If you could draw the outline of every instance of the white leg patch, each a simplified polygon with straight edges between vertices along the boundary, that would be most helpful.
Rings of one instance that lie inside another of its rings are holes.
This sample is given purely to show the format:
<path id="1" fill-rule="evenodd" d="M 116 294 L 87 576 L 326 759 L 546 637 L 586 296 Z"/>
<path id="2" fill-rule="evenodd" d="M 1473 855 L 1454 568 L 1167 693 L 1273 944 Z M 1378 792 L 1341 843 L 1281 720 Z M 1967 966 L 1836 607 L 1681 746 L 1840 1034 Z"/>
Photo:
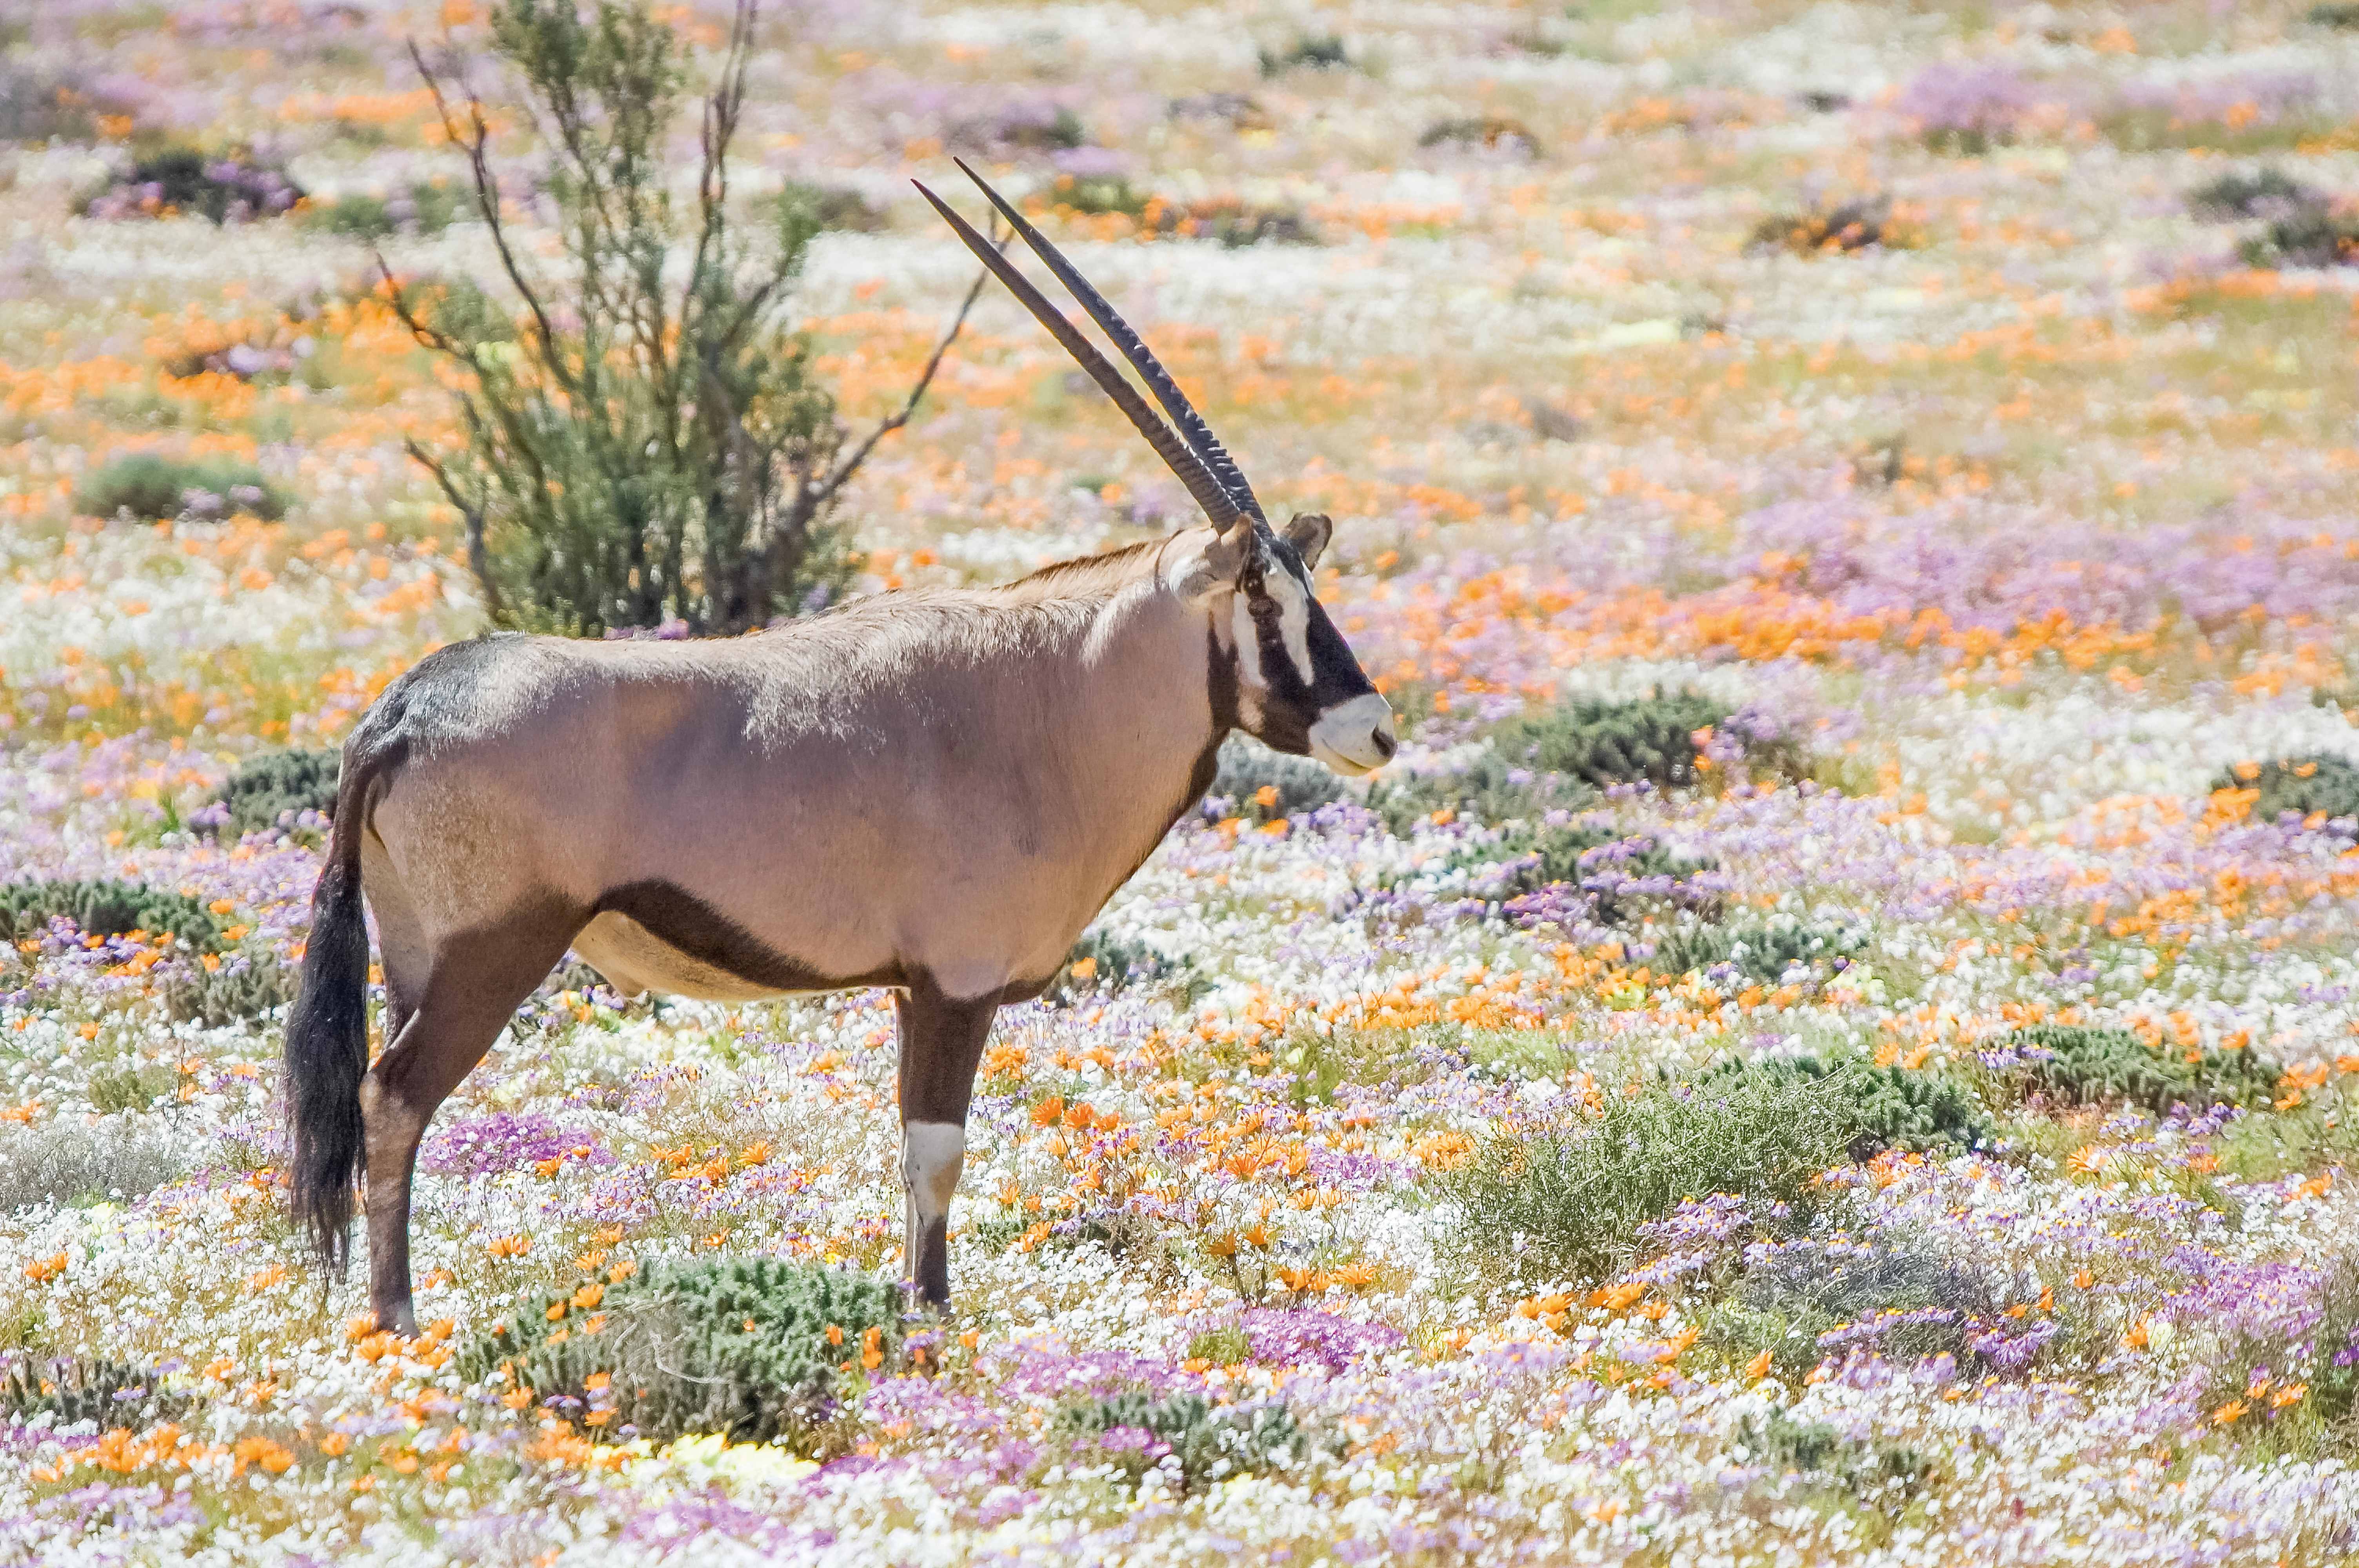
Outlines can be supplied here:
<path id="1" fill-rule="evenodd" d="M 907 1122 L 903 1128 L 902 1175 L 914 1221 L 920 1226 L 945 1219 L 962 1171 L 965 1137 L 962 1126 L 939 1122 Z"/>

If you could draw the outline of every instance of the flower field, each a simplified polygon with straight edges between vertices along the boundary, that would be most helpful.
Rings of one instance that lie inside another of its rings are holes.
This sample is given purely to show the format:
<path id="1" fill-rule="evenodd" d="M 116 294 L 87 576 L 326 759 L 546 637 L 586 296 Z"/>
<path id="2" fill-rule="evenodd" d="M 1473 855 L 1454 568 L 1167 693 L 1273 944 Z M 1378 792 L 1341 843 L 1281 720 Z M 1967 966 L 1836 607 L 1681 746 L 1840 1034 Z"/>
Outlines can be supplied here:
<path id="1" fill-rule="evenodd" d="M 379 275 L 495 274 L 404 40 L 484 49 L 471 0 L 55 0 L 0 38 L 0 1563 L 2343 1563 L 2359 1547 L 2359 6 L 2298 4 L 781 4 L 764 20 L 739 146 L 747 191 L 805 181 L 846 216 L 815 244 L 795 302 L 855 427 L 895 408 L 973 272 L 908 179 L 953 194 L 956 155 L 1020 198 L 1173 366 L 1272 509 L 1334 514 L 1321 595 L 1403 719 L 1401 757 L 1348 785 L 1244 750 L 1103 914 L 1049 997 L 1003 1011 L 978 1082 L 944 1316 L 878 1308 L 901 1260 L 892 1011 L 883 992 L 739 1006 L 620 997 L 582 966 L 561 968 L 435 1119 L 417 1178 L 418 1338 L 371 1331 L 363 1279 L 321 1271 L 286 1218 L 277 1057 L 324 827 L 301 794 L 240 793 L 288 757 L 334 745 L 395 675 L 484 623 L 458 518 L 404 449 L 456 438 L 445 375 L 393 316 Z M 1188 497 L 1012 299 L 986 293 L 921 407 L 847 492 L 861 591 L 993 580 L 1180 525 Z M 711 1366 L 768 1345 L 742 1427 L 716 1415 L 742 1372 L 616 1371 L 692 1288 Z M 700 0 L 662 14 L 710 48 L 728 12 Z M 521 189 L 515 232 L 553 254 Z"/>

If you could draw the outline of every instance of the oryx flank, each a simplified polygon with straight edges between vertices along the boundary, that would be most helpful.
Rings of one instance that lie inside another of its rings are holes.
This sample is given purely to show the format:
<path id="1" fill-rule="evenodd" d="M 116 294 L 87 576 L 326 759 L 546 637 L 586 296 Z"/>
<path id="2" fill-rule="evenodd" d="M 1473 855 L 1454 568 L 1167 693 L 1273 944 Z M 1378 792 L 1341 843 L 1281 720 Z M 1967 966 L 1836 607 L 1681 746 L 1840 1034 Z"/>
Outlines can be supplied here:
<path id="1" fill-rule="evenodd" d="M 924 195 L 1104 389 L 1187 486 L 1209 524 L 983 590 L 890 592 L 747 639 L 682 643 L 499 635 L 440 649 L 391 685 L 350 737 L 303 974 L 286 1036 L 294 1212 L 332 1263 L 343 1260 L 356 1180 L 365 1179 L 372 1304 L 381 1327 L 414 1332 L 407 1236 L 412 1169 L 428 1120 L 570 946 L 621 989 L 728 1000 L 873 986 L 895 990 L 908 1277 L 927 1302 L 948 1300 L 946 1214 L 961 1173 L 973 1076 L 996 1009 L 1043 991 L 1089 921 L 1210 784 L 1220 742 L 1234 728 L 1353 775 L 1378 767 L 1395 752 L 1392 714 L 1312 594 L 1310 573 L 1332 531 L 1322 515 L 1271 528 L 1243 477 L 1161 365 L 1071 265 L 986 184 L 984 191 L 1121 351 L 1173 421 L 1169 425 L 1018 270 L 928 189 Z M 365 897 L 376 918 L 386 985 L 382 1054 L 367 1062 Z"/>

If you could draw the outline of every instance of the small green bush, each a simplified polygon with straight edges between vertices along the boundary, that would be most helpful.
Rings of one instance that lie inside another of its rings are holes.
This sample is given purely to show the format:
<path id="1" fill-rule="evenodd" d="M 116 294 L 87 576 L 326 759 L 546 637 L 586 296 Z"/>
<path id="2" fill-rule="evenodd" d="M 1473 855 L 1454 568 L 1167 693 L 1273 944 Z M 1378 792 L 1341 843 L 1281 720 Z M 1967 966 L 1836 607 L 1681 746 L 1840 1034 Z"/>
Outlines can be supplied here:
<path id="1" fill-rule="evenodd" d="M 68 881 L 23 881 L 0 885 L 0 939 L 17 940 L 38 936 L 54 918 L 65 917 L 86 935 L 114 936 L 140 930 L 152 935 L 170 932 L 179 944 L 199 953 L 216 951 L 221 942 L 221 926 L 201 900 L 145 883 L 100 879 Z"/>
<path id="2" fill-rule="evenodd" d="M 1853 1325 L 1875 1326 L 1881 1318 L 1901 1319 L 1874 1336 L 1876 1353 L 1903 1366 L 1942 1354 L 1951 1357 L 1962 1375 L 1979 1376 L 1986 1367 L 1971 1344 L 1974 1334 L 1998 1314 L 1990 1291 L 1973 1272 L 1921 1251 L 1879 1244 L 1864 1251 L 1803 1247 L 1774 1253 L 1767 1262 L 1748 1269 L 1729 1299 L 1713 1308 L 1706 1327 L 1706 1339 L 1738 1362 L 1767 1350 L 1775 1374 L 1790 1382 L 1801 1380 L 1828 1357 L 1820 1336 Z"/>
<path id="3" fill-rule="evenodd" d="M 782 191 L 781 205 L 799 209 L 814 231 L 876 232 L 888 227 L 889 215 L 854 189 L 790 181 Z"/>
<path id="4" fill-rule="evenodd" d="M 1501 725 L 1492 738 L 1500 756 L 1537 771 L 1564 774 L 1599 788 L 1646 782 L 1665 789 L 1692 784 L 1697 777 L 1695 732 L 1724 723 L 1732 711 L 1723 705 L 1690 690 L 1622 701 L 1584 698 L 1562 702 Z"/>
<path id="5" fill-rule="evenodd" d="M 1707 970 L 1722 964 L 1734 964 L 1748 979 L 1768 985 L 1779 984 L 1787 974 L 1799 968 L 1815 978 L 1825 978 L 1837 959 L 1847 958 L 1865 946 L 1865 934 L 1853 929 L 1806 924 L 1788 916 L 1770 921 L 1710 925 L 1675 934 L 1658 945 L 1648 966 L 1657 973 L 1675 975 Z"/>
<path id="6" fill-rule="evenodd" d="M 2359 4 L 2345 3 L 2317 4 L 2307 14 L 2306 19 L 2312 25 L 2333 29 L 2359 30 Z"/>
<path id="7" fill-rule="evenodd" d="M 2258 774 L 2247 783 L 2234 767 L 2213 780 L 2212 789 L 2256 788 L 2259 793 L 2251 812 L 2254 821 L 2274 823 L 2288 813 L 2304 817 L 2321 813 L 2331 821 L 2359 819 L 2359 767 L 2343 758 L 2323 752 L 2261 763 Z"/>
<path id="8" fill-rule="evenodd" d="M 1539 141 L 1521 121 L 1497 116 L 1448 118 L 1433 124 L 1420 135 L 1418 146 L 1428 148 L 1443 146 L 1507 152 L 1526 157 L 1538 157 L 1541 152 Z"/>
<path id="9" fill-rule="evenodd" d="M 1274 77 L 1297 68 L 1349 70 L 1355 67 L 1342 38 L 1334 35 L 1317 36 L 1300 34 L 1289 48 L 1276 53 L 1265 48 L 1257 50 L 1264 77 Z"/>
<path id="10" fill-rule="evenodd" d="M 1208 791 L 1208 797 L 1225 797 L 1234 803 L 1234 809 L 1258 821 L 1295 817 L 1341 798 L 1345 792 L 1333 772 L 1315 761 L 1277 752 L 1239 733 L 1226 739 L 1220 749 L 1215 776 Z M 1265 788 L 1275 792 L 1266 803 L 1258 798 Z"/>
<path id="11" fill-rule="evenodd" d="M 2300 267 L 2321 268 L 2334 265 L 2359 265 L 2359 213 L 2319 205 L 2305 207 L 2273 220 L 2262 233 L 2247 240 L 2239 247 L 2242 259 L 2256 268 Z"/>
<path id="12" fill-rule="evenodd" d="M 154 1371 L 103 1358 L 74 1357 L 19 1361 L 0 1380 L 0 1410 L 20 1421 L 47 1413 L 60 1427 L 90 1421 L 102 1432 L 119 1427 L 141 1428 L 183 1412 L 189 1400 L 163 1390 L 160 1379 Z"/>
<path id="13" fill-rule="evenodd" d="M 2282 1321 L 2299 1325 L 2288 1335 L 2223 1334 L 2217 1336 L 2201 1411 L 2234 1441 L 2267 1457 L 2288 1457 L 2303 1461 L 2359 1456 L 2359 1252 L 2346 1251 L 2330 1260 L 2318 1275 L 2313 1314 L 2289 1314 Z M 2296 1383 L 2306 1386 L 2304 1394 L 2280 1407 L 2268 1396 Z"/>
<path id="14" fill-rule="evenodd" d="M 1493 1136 L 1446 1180 L 1460 1210 L 1451 1245 L 1462 1262 L 1529 1284 L 1566 1279 L 1592 1282 L 1610 1277 L 1636 1254 L 1640 1227 L 1668 1217 L 1682 1200 L 1732 1193 L 1764 1209 L 1779 1205 L 1804 1217 L 1820 1203 L 1819 1173 L 1845 1162 L 1859 1128 L 1846 1081 L 1833 1076 L 1747 1073 L 1718 1077 L 1686 1091 L 1658 1083 L 1632 1097 L 1610 1096 L 1596 1120 L 1526 1138 L 1508 1131 Z"/>
<path id="15" fill-rule="evenodd" d="M 1089 995 L 1124 990 L 1135 984 L 1154 982 L 1178 976 L 1193 967 L 1189 958 L 1169 959 L 1145 943 L 1123 938 L 1103 927 L 1093 926 L 1085 931 L 1071 949 L 1058 977 L 1043 996 L 1051 1002 L 1067 1003 Z"/>
<path id="16" fill-rule="evenodd" d="M 1445 773 L 1388 776 L 1373 786 L 1366 803 L 1396 837 L 1408 837 L 1416 827 L 1445 810 L 1461 818 L 1491 824 L 1539 818 L 1556 808 L 1572 809 L 1589 803 L 1593 797 L 1587 786 L 1566 778 L 1516 767 L 1495 753 L 1483 753 L 1464 769 Z"/>
<path id="17" fill-rule="evenodd" d="M 163 992 L 168 1011 L 174 1019 L 216 1027 L 264 1018 L 293 1001 L 299 968 L 282 961 L 266 941 L 250 940 L 234 949 L 217 954 L 218 967 L 193 966 L 184 978 L 168 982 Z"/>
<path id="18" fill-rule="evenodd" d="M 1979 1100 L 1966 1087 L 1945 1076 L 1905 1070 L 1896 1065 L 1878 1068 L 1857 1054 L 1839 1054 L 1821 1058 L 1812 1054 L 1730 1061 L 1705 1076 L 1705 1084 L 1727 1076 L 1754 1076 L 1812 1082 L 1833 1079 L 1847 1102 L 1846 1111 L 1854 1130 L 1846 1151 L 1854 1160 L 1864 1160 L 1886 1148 L 1950 1152 L 1990 1146 L 1996 1137 Z"/>
<path id="19" fill-rule="evenodd" d="M 376 242 L 397 232 L 412 232 L 429 237 L 441 233 L 462 215 L 465 200 L 459 188 L 446 181 L 417 181 L 390 196 L 358 191 L 305 208 L 301 217 L 306 226 L 368 242 Z"/>
<path id="20" fill-rule="evenodd" d="M 1216 1407 L 1199 1395 L 1176 1394 L 1158 1400 L 1136 1390 L 1065 1405 L 1050 1422 L 1051 1451 L 1061 1457 L 1076 1446 L 1090 1445 L 1092 1462 L 1114 1465 L 1135 1481 L 1158 1465 L 1167 1454 L 1177 1458 L 1183 1486 L 1191 1490 L 1233 1476 L 1256 1475 L 1299 1465 L 1313 1456 L 1312 1440 L 1283 1403 Z"/>
<path id="21" fill-rule="evenodd" d="M 38 1128 L 0 1128 L 0 1214 L 44 1204 L 69 1206 L 91 1202 L 134 1200 L 183 1175 L 189 1167 L 186 1150 L 168 1137 L 151 1134 L 131 1118 L 110 1118 L 92 1124 L 77 1116 Z M 158 1096 L 168 1094 L 178 1076 L 166 1067 L 139 1073 L 134 1081 L 143 1089 L 153 1088 Z"/>
<path id="22" fill-rule="evenodd" d="M 1150 194 L 1136 189 L 1126 177 L 1116 175 L 1059 175 L 1049 189 L 1049 200 L 1056 207 L 1088 217 L 1117 212 L 1136 219 L 1144 214 L 1150 200 Z"/>
<path id="23" fill-rule="evenodd" d="M 2310 189 L 2272 168 L 2253 172 L 2231 171 L 2190 192 L 2187 204 L 2197 215 L 2217 221 L 2243 220 L 2290 209 L 2319 206 L 2321 198 Z"/>
<path id="24" fill-rule="evenodd" d="M 184 146 L 159 146 L 142 155 L 128 171 L 116 173 L 99 191 L 77 204 L 90 218 L 114 219 L 187 213 L 203 216 L 217 225 L 279 215 L 296 207 L 305 194 L 282 169 L 237 152 L 216 154 Z"/>
<path id="25" fill-rule="evenodd" d="M 77 489 L 74 503 L 82 514 L 108 519 L 124 513 L 144 520 L 167 520 L 190 512 L 245 513 L 274 521 L 286 512 L 286 499 L 253 464 L 224 459 L 189 460 L 171 459 L 154 452 L 135 452 L 114 457 Z"/>
<path id="26" fill-rule="evenodd" d="M 286 819 L 308 810 L 332 817 L 342 755 L 336 749 L 288 748 L 263 752 L 247 759 L 234 771 L 215 798 L 227 814 L 227 825 L 240 834 L 275 829 Z"/>
<path id="27" fill-rule="evenodd" d="M 2273 1097 L 2279 1073 L 2250 1052 L 2148 1046 L 2127 1030 L 2066 1025 L 2040 1025 L 2014 1032 L 2006 1042 L 2027 1059 L 2012 1075 L 2025 1090 L 2049 1099 L 2078 1104 L 2130 1103 L 2161 1114 L 2179 1103 L 2201 1108 L 2218 1103 L 2266 1103 Z"/>
<path id="28" fill-rule="evenodd" d="M 724 1258 L 657 1266 L 617 1279 L 610 1269 L 583 1289 L 527 1296 L 515 1314 L 467 1346 L 457 1362 L 462 1375 L 475 1382 L 506 1377 L 575 1422 L 596 1410 L 614 1412 L 595 1428 L 606 1436 L 635 1435 L 660 1443 L 688 1433 L 719 1433 L 733 1442 L 805 1444 L 831 1412 L 843 1366 L 859 1364 L 867 1331 L 877 1330 L 879 1348 L 898 1354 L 901 1295 L 897 1285 L 850 1271 L 763 1258 Z M 593 1314 L 605 1319 L 596 1334 L 584 1331 Z M 589 1379 L 601 1373 L 609 1380 L 594 1390 Z"/>
<path id="29" fill-rule="evenodd" d="M 1863 1503 L 1887 1508 L 1904 1507 L 1923 1490 L 1934 1465 L 1915 1448 L 1884 1442 L 1844 1439 L 1832 1424 L 1799 1421 L 1783 1410 L 1772 1410 L 1764 1420 L 1746 1417 L 1739 1426 L 1734 1444 L 1749 1462 L 1785 1475 L 1798 1475 L 1834 1486 Z"/>

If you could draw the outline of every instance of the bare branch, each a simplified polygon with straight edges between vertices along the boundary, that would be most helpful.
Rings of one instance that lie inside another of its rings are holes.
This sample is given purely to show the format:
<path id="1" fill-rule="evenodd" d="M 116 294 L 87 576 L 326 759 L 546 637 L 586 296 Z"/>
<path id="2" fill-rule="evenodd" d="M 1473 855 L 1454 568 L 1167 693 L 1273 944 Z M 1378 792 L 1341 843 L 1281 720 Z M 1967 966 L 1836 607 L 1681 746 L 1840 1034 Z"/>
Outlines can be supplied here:
<path id="1" fill-rule="evenodd" d="M 968 290 L 951 326 L 937 344 L 902 407 L 882 422 L 816 486 L 808 486 L 813 509 L 830 500 L 853 474 L 883 437 L 908 424 L 950 348 L 961 334 L 967 318 L 991 275 L 982 271 Z M 1007 240 L 995 237 L 1003 251 Z"/>

